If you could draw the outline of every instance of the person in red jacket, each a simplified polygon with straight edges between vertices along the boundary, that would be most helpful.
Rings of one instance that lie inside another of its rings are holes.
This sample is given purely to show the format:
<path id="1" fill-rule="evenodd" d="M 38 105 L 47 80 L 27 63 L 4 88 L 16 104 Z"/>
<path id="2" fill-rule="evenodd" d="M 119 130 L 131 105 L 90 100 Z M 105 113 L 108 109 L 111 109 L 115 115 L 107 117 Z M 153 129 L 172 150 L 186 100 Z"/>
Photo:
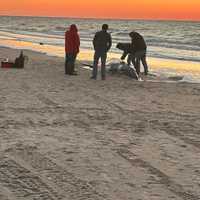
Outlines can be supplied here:
<path id="1" fill-rule="evenodd" d="M 80 42 L 80 38 L 78 32 L 78 30 L 75 24 L 73 24 L 69 27 L 71 28 L 65 33 L 65 51 L 66 55 L 65 64 L 65 74 L 73 75 L 77 75 L 74 68 L 75 68 L 75 64 L 76 58 L 79 52 Z"/>

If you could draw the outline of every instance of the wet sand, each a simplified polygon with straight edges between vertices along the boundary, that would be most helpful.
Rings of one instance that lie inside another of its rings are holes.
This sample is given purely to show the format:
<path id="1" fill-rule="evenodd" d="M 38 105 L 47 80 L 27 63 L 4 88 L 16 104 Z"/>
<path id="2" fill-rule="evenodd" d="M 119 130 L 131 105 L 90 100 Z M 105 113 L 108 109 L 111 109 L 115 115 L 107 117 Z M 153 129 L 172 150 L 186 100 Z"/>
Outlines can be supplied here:
<path id="1" fill-rule="evenodd" d="M 200 200 L 200 84 L 177 83 L 141 82 L 134 81 L 124 76 L 108 76 L 106 81 L 95 81 L 89 80 L 90 72 L 81 68 L 79 63 L 78 71 L 81 75 L 71 77 L 64 75 L 64 59 L 29 51 L 24 51 L 30 60 L 24 69 L 0 69 L 0 200 L 146 200 Z M 0 48 L 0 57 L 8 57 L 12 58 L 18 55 L 20 51 L 6 48 Z"/>

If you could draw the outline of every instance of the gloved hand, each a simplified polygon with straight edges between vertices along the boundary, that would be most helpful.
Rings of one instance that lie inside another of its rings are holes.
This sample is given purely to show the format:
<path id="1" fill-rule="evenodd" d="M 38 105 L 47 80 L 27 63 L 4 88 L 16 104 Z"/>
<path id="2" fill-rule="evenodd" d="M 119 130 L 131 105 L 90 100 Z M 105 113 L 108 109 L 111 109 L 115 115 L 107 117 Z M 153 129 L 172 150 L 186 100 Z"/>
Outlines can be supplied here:
<path id="1" fill-rule="evenodd" d="M 120 64 L 126 64 L 124 60 L 121 59 Z"/>

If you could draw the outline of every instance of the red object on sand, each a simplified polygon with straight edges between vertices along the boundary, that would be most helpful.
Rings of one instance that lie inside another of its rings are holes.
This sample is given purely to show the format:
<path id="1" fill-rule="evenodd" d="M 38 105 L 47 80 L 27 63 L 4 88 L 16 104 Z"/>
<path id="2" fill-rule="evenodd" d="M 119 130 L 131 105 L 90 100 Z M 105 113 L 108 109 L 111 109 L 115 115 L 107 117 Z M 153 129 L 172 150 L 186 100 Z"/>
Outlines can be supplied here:
<path id="1" fill-rule="evenodd" d="M 13 68 L 14 64 L 15 63 L 9 62 L 1 62 L 1 67 L 4 68 Z"/>

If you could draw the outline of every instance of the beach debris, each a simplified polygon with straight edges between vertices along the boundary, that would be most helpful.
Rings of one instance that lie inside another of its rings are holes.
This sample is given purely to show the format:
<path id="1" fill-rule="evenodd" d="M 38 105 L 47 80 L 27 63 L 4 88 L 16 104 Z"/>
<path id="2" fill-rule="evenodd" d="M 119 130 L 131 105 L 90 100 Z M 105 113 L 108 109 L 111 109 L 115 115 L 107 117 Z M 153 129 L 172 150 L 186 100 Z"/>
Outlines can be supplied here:
<path id="1" fill-rule="evenodd" d="M 21 69 L 19 68 L 24 68 L 24 63 L 28 61 L 28 57 L 23 54 L 23 51 L 21 51 L 19 57 L 18 56 L 15 60 L 15 62 L 10 62 L 8 58 L 4 59 L 5 60 L 1 62 L 1 67 L 4 68 L 17 68 Z"/>
<path id="2" fill-rule="evenodd" d="M 1 68 L 13 68 L 14 64 L 13 62 L 10 62 L 6 60 L 7 61 L 2 61 L 1 64 Z"/>
<path id="3" fill-rule="evenodd" d="M 14 67 L 17 68 L 24 68 L 25 56 L 23 55 L 23 51 L 21 51 L 20 54 L 20 56 L 15 59 Z"/>
<path id="4" fill-rule="evenodd" d="M 93 65 L 88 63 L 81 63 L 82 65 L 88 67 L 93 68 Z"/>
<path id="5" fill-rule="evenodd" d="M 172 77 L 168 77 L 169 80 L 174 81 L 179 81 L 183 80 L 184 76 L 170 76 Z"/>
<path id="6" fill-rule="evenodd" d="M 41 45 L 44 45 L 44 43 L 42 42 L 38 43 Z"/>
<path id="7" fill-rule="evenodd" d="M 10 60 L 7 58 L 0 58 L 1 61 L 8 62 Z"/>

